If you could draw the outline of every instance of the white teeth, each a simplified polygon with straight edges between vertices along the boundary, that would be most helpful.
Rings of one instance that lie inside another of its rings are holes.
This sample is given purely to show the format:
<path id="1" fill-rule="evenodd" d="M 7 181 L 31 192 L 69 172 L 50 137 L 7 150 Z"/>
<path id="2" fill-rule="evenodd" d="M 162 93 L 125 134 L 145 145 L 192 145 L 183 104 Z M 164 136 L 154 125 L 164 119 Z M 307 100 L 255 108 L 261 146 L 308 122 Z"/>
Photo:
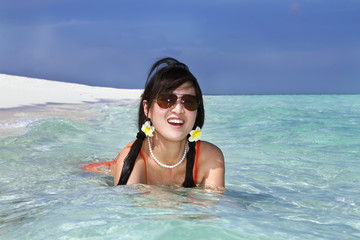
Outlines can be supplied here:
<path id="1" fill-rule="evenodd" d="M 183 124 L 184 123 L 183 120 L 177 119 L 169 119 L 168 122 L 170 123 L 179 124 Z"/>

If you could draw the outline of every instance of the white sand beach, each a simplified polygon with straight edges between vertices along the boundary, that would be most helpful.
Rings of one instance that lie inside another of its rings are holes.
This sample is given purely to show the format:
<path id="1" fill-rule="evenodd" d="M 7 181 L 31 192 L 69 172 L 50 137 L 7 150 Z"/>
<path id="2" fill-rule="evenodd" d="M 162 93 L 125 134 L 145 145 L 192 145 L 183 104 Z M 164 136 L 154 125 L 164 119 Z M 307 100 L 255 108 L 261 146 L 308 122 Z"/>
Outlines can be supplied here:
<path id="1" fill-rule="evenodd" d="M 135 89 L 121 89 L 101 87 L 95 87 L 84 85 L 24 77 L 2 74 L 0 74 L 0 140 L 9 136 L 17 136 L 25 133 L 30 125 L 34 122 L 50 118 L 65 118 L 76 122 L 87 123 L 92 119 L 96 118 L 99 113 L 91 110 L 93 104 L 118 104 L 125 101 L 140 99 L 143 90 Z"/>
<path id="2" fill-rule="evenodd" d="M 2 74 L 0 74 L 0 108 L 9 108 L 50 103 L 70 103 L 93 102 L 103 100 L 138 99 L 142 92 L 142 90 L 134 89 L 121 89 L 101 87 L 95 87 L 79 84 L 69 83 L 39 79 L 17 76 Z"/>

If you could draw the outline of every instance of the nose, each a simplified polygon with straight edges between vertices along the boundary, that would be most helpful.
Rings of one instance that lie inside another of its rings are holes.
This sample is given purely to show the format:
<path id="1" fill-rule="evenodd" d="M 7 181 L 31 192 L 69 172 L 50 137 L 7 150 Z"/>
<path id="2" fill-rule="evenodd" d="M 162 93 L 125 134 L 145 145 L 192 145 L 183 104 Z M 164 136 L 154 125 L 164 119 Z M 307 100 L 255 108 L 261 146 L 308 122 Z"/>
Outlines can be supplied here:
<path id="1" fill-rule="evenodd" d="M 175 104 L 172 108 L 172 111 L 175 113 L 179 113 L 177 114 L 184 113 L 184 107 L 181 101 L 181 98 L 178 98 Z"/>

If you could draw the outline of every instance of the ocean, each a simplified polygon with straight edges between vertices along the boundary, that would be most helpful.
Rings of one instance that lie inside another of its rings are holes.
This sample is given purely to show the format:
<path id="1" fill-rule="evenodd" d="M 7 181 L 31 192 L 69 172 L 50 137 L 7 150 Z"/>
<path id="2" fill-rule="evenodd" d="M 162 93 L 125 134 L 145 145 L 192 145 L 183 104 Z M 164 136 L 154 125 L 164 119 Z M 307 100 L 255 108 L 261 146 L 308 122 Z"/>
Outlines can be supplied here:
<path id="1" fill-rule="evenodd" d="M 224 152 L 226 168 L 226 192 L 216 193 L 199 188 L 191 189 L 162 186 L 135 185 L 114 187 L 111 176 L 82 170 L 81 166 L 91 163 L 114 160 L 117 154 L 136 134 L 137 100 L 75 104 L 52 104 L 10 109 L 0 109 L 0 114 L 8 116 L 6 121 L 0 122 L 3 135 L 0 142 L 0 239 L 208 239 L 287 239 L 360 239 L 360 95 L 233 95 L 229 96 L 205 96 L 204 100 L 206 115 L 202 139 L 216 144 Z"/>

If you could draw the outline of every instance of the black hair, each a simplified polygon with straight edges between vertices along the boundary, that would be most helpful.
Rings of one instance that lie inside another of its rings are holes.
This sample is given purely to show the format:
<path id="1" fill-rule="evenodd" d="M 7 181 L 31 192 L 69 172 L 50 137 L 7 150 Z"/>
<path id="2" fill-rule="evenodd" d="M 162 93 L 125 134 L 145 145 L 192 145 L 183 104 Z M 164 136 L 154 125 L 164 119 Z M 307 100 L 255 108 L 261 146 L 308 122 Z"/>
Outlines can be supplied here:
<path id="1" fill-rule="evenodd" d="M 196 79 L 185 64 L 180 62 L 173 58 L 163 58 L 154 63 L 149 72 L 145 86 L 145 88 L 140 101 L 138 115 L 138 133 L 137 137 L 124 161 L 122 170 L 118 185 L 125 185 L 129 178 L 141 149 L 143 141 L 145 137 L 141 132 L 141 128 L 145 121 L 148 120 L 147 116 L 144 111 L 143 100 L 147 100 L 148 108 L 149 110 L 152 105 L 153 100 L 157 98 L 160 94 L 171 92 L 186 82 L 190 82 L 193 86 L 195 90 L 195 94 L 199 104 L 197 111 L 197 115 L 193 129 L 197 126 L 202 127 L 204 123 L 205 115 L 201 89 Z M 187 154 L 186 173 L 185 180 L 182 187 L 195 187 L 193 176 L 193 170 L 195 159 L 195 142 L 189 142 L 189 150 Z"/>

